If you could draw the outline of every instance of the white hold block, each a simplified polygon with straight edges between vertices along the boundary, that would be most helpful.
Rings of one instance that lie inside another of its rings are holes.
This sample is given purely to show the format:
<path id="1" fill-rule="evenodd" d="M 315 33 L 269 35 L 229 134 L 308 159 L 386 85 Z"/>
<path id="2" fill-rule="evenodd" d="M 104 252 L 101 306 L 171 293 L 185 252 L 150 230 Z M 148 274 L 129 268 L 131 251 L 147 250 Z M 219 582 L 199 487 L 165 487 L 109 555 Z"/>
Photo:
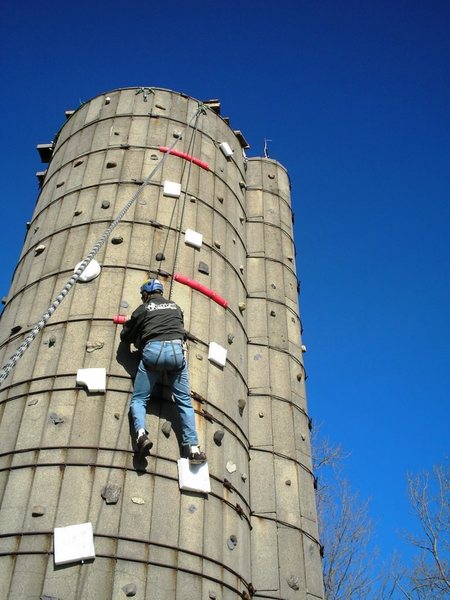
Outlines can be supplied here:
<path id="1" fill-rule="evenodd" d="M 54 561 L 55 565 L 65 564 L 80 561 L 91 559 L 95 558 L 95 553 L 92 523 L 86 523 L 62 527 L 54 527 Z"/>
<path id="2" fill-rule="evenodd" d="M 232 149 L 227 142 L 223 142 L 219 144 L 219 147 L 220 149 L 227 158 L 233 155 L 233 151 Z"/>
<path id="3" fill-rule="evenodd" d="M 224 367 L 226 363 L 227 349 L 214 342 L 210 342 L 209 346 L 208 359 L 219 366 Z"/>
<path id="4" fill-rule="evenodd" d="M 85 386 L 89 392 L 105 392 L 106 388 L 106 368 L 87 368 L 85 369 L 78 369 L 76 382 L 77 386 Z"/>
<path id="5" fill-rule="evenodd" d="M 166 196 L 175 198 L 179 198 L 181 193 L 181 184 L 179 183 L 166 180 L 165 182 L 164 180 L 164 187 L 163 194 Z"/>
<path id="6" fill-rule="evenodd" d="M 88 282 L 94 279 L 99 275 L 101 271 L 101 267 L 97 261 L 94 258 L 87 266 L 83 272 L 80 276 L 78 280 L 80 282 Z M 74 269 L 74 274 L 81 265 L 83 260 L 76 265 Z"/>
<path id="7" fill-rule="evenodd" d="M 202 234 L 190 229 L 186 229 L 185 234 L 185 243 L 196 248 L 201 248 L 202 244 L 202 238 L 203 238 Z"/>
<path id="8" fill-rule="evenodd" d="M 210 493 L 211 489 L 210 485 L 208 464 L 207 462 L 196 465 L 191 464 L 187 458 L 180 458 L 178 461 L 179 487 L 181 490 L 194 491 L 206 493 Z"/>

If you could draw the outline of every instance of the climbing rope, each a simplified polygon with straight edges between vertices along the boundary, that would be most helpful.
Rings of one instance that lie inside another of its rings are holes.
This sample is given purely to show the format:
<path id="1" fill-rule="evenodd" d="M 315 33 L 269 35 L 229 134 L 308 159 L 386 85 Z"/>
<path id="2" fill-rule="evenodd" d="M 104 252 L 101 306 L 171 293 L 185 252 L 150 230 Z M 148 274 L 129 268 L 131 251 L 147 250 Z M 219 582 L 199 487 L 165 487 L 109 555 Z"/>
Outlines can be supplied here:
<path id="1" fill-rule="evenodd" d="M 114 220 L 102 235 L 86 257 L 80 264 L 78 268 L 67 282 L 48 308 L 8 361 L 2 368 L 0 372 L 0 387 L 18 361 L 23 355 L 37 336 L 39 332 L 43 329 L 52 315 L 75 284 L 89 264 L 97 254 L 109 237 L 112 232 L 117 226 L 131 207 L 139 197 L 146 186 L 157 172 L 163 165 L 169 153 L 166 153 L 161 160 L 144 180 L 136 191 Z M 199 115 L 204 113 L 203 105 L 200 104 L 189 122 L 184 129 L 184 131 L 190 128 L 193 121 L 197 122 Z M 176 138 L 169 150 L 173 149 L 180 139 Z"/>

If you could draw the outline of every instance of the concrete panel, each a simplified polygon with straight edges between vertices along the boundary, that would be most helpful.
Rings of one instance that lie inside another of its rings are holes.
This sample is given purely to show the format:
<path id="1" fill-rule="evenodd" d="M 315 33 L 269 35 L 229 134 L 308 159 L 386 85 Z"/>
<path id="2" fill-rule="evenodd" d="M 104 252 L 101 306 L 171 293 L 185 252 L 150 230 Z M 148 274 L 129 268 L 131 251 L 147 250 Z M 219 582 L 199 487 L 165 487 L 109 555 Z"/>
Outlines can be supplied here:
<path id="1" fill-rule="evenodd" d="M 255 516 L 251 520 L 252 528 L 251 536 L 252 548 L 251 552 L 252 560 L 252 582 L 255 588 L 260 591 L 274 591 L 279 589 L 279 575 L 278 552 L 279 552 L 276 523 L 270 520 Z M 273 514 L 268 516 L 274 517 L 276 515 Z"/>
<path id="2" fill-rule="evenodd" d="M 275 486 L 273 456 L 271 453 L 254 450 L 250 452 L 251 459 L 250 464 L 250 492 L 252 511 L 257 514 L 268 513 L 272 513 L 276 512 Z"/>

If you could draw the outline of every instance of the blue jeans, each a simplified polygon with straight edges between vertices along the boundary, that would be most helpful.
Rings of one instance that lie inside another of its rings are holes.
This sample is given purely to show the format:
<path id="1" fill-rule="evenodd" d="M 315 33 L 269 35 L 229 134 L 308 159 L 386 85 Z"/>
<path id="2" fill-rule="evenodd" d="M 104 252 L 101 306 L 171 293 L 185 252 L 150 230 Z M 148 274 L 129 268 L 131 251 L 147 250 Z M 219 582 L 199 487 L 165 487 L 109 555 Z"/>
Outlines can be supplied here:
<path id="1" fill-rule="evenodd" d="M 166 373 L 172 388 L 172 393 L 180 415 L 182 440 L 182 445 L 198 445 L 198 438 L 195 425 L 195 415 L 190 396 L 190 390 L 188 368 L 184 356 L 181 339 L 171 341 L 151 341 L 146 344 L 138 368 L 134 384 L 134 389 L 130 405 L 130 409 L 135 430 L 146 429 L 146 407 L 154 386 L 163 371 Z"/>

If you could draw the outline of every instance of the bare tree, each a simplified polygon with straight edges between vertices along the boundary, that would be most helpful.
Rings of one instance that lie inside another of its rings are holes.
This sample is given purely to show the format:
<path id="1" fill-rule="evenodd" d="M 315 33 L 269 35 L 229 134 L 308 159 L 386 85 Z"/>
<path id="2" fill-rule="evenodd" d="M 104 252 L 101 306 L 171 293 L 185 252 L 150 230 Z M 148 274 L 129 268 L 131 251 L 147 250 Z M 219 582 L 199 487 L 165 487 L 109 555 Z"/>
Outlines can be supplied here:
<path id="1" fill-rule="evenodd" d="M 314 441 L 314 468 L 318 475 L 317 504 L 321 541 L 324 547 L 324 557 L 323 564 L 325 595 L 327 600 L 353 600 L 366 599 L 371 596 L 377 577 L 372 568 L 378 552 L 372 547 L 372 524 L 368 514 L 369 500 L 361 501 L 357 493 L 352 493 L 349 483 L 342 477 L 342 463 L 345 456 L 341 446 L 334 446 L 326 440 Z"/>
<path id="2" fill-rule="evenodd" d="M 417 476 L 407 475 L 409 496 L 412 507 L 419 520 L 422 531 L 420 535 L 407 534 L 406 538 L 419 552 L 414 565 L 408 572 L 404 581 L 398 583 L 398 587 L 407 599 L 430 599 L 450 598 L 450 567 L 449 563 L 450 541 L 450 500 L 449 496 L 450 486 L 450 468 L 446 466 L 436 466 L 433 470 L 433 478 L 427 473 L 423 473 Z"/>

